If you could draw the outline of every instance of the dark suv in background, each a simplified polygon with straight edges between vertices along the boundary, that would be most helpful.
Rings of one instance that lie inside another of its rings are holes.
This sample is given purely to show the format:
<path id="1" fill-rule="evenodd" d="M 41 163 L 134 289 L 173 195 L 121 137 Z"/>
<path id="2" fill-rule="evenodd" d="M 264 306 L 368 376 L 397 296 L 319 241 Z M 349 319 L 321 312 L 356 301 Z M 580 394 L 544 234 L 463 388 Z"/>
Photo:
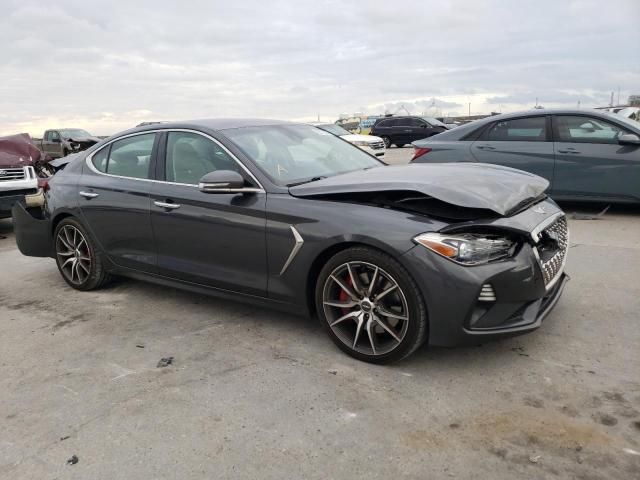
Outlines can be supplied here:
<path id="1" fill-rule="evenodd" d="M 414 141 L 426 138 L 442 132 L 448 130 L 447 126 L 434 118 L 413 116 L 391 116 L 378 119 L 372 127 L 370 134 L 382 138 L 387 148 L 394 144 L 398 147 L 402 147 L 406 144 L 410 144 Z"/>

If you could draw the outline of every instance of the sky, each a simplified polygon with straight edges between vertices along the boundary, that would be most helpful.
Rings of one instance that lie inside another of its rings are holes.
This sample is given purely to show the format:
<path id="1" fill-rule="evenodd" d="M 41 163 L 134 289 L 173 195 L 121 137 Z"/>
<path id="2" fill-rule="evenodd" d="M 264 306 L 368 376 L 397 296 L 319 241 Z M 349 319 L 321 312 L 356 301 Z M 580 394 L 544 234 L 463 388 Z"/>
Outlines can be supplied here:
<path id="1" fill-rule="evenodd" d="M 0 135 L 24 132 L 40 137 L 45 128 L 80 127 L 99 135 L 110 135 L 145 121 L 224 117 L 254 117 L 306 121 L 334 121 L 341 115 L 394 113 L 404 106 L 413 114 L 460 115 L 525 110 L 539 104 L 545 107 L 588 107 L 609 105 L 611 91 L 623 104 L 630 94 L 640 94 L 640 0 L 575 1 L 409 0 L 314 1 L 296 0 L 176 1 L 0 0 Z"/>

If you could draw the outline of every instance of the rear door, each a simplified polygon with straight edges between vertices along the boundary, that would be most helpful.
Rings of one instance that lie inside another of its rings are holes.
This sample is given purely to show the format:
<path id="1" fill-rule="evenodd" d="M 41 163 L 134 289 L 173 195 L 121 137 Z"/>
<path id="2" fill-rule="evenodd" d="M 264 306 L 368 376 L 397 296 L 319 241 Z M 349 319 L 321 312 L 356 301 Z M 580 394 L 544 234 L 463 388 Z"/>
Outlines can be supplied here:
<path id="1" fill-rule="evenodd" d="M 212 287 L 266 297 L 267 283 L 266 242 L 265 236 L 266 220 L 266 194 L 257 182 L 221 144 L 209 136 L 193 131 L 171 131 L 163 135 L 162 160 L 159 164 L 158 178 L 162 181 L 154 182 L 152 192 L 151 219 L 157 248 L 159 274 Z M 198 183 L 202 176 L 214 170 L 235 170 L 245 177 L 247 188 L 244 192 L 222 193 L 204 193 L 199 190 Z"/>
<path id="2" fill-rule="evenodd" d="M 599 118 L 586 115 L 557 115 L 553 117 L 556 161 L 555 180 L 553 188 L 553 196 L 580 199 L 633 201 L 640 202 L 640 145 L 622 145 L 618 143 L 618 136 L 631 132 L 620 125 Z"/>
<path id="3" fill-rule="evenodd" d="M 474 141 L 471 147 L 471 153 L 479 162 L 497 164 L 530 172 L 545 178 L 553 185 L 554 177 L 554 151 L 551 133 L 550 117 L 543 115 L 524 117 L 496 121 L 485 129 L 478 140 Z"/>
<path id="4" fill-rule="evenodd" d="M 155 272 L 156 256 L 151 228 L 150 207 L 151 174 L 156 153 L 158 135 L 154 133 L 141 133 L 118 139 L 89 156 L 78 185 L 78 196 L 83 216 L 94 237 L 113 262 L 117 265 L 149 272 Z"/>

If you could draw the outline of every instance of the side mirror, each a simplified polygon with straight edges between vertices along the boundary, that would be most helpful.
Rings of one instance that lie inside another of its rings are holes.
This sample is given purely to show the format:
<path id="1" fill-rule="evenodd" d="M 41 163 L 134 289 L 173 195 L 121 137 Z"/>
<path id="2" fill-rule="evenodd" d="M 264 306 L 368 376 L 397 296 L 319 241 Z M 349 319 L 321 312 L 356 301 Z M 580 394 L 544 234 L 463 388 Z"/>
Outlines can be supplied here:
<path id="1" fill-rule="evenodd" d="M 199 180 L 199 190 L 204 193 L 230 193 L 242 189 L 245 185 L 244 179 L 238 172 L 230 170 L 218 170 L 206 174 Z"/>
<path id="2" fill-rule="evenodd" d="M 640 138 L 638 135 L 634 134 L 623 134 L 618 137 L 618 142 L 619 144 L 628 145 L 640 145 Z"/>

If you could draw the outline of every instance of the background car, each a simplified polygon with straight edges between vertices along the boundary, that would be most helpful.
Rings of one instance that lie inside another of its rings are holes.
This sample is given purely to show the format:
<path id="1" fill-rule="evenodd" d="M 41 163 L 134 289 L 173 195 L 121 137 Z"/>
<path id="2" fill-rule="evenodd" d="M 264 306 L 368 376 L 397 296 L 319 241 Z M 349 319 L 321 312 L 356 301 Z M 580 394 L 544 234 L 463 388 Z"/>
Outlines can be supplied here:
<path id="1" fill-rule="evenodd" d="M 51 129 L 44 132 L 43 137 L 39 142 L 38 146 L 49 158 L 58 158 L 63 157 L 71 153 L 82 151 L 100 142 L 100 138 L 94 136 L 85 130 L 76 128 L 65 128 L 61 129 Z"/>
<path id="2" fill-rule="evenodd" d="M 317 317 L 337 346 L 354 357 L 374 363 L 386 363 L 406 357 L 426 341 L 433 345 L 459 345 L 530 332 L 538 328 L 560 297 L 566 278 L 564 267 L 568 246 L 567 222 L 562 211 L 543 194 L 549 182 L 535 175 L 501 167 L 481 168 L 477 165 L 440 165 L 388 166 L 347 142 L 312 126 L 265 120 L 219 119 L 145 126 L 121 133 L 75 158 L 49 180 L 44 210 L 25 209 L 20 203 L 13 208 L 16 241 L 23 255 L 53 257 L 64 280 L 78 291 L 101 287 L 114 273 Z"/>
<path id="3" fill-rule="evenodd" d="M 447 126 L 434 118 L 413 116 L 392 116 L 380 118 L 376 121 L 371 130 L 371 134 L 382 138 L 387 149 L 393 144 L 400 148 L 417 140 L 429 137 L 448 130 Z"/>
<path id="4" fill-rule="evenodd" d="M 535 110 L 491 117 L 462 126 L 434 137 L 412 143 L 415 148 L 413 163 L 476 162 L 502 165 L 530 172 L 550 180 L 550 195 L 557 200 L 617 202 L 626 203 L 640 203 L 640 124 L 615 114 L 610 114 L 594 110 Z"/>
<path id="5" fill-rule="evenodd" d="M 385 144 L 381 138 L 371 135 L 354 134 L 335 124 L 329 123 L 310 123 L 314 126 L 339 137 L 357 146 L 368 153 L 382 159 L 385 154 Z"/>

